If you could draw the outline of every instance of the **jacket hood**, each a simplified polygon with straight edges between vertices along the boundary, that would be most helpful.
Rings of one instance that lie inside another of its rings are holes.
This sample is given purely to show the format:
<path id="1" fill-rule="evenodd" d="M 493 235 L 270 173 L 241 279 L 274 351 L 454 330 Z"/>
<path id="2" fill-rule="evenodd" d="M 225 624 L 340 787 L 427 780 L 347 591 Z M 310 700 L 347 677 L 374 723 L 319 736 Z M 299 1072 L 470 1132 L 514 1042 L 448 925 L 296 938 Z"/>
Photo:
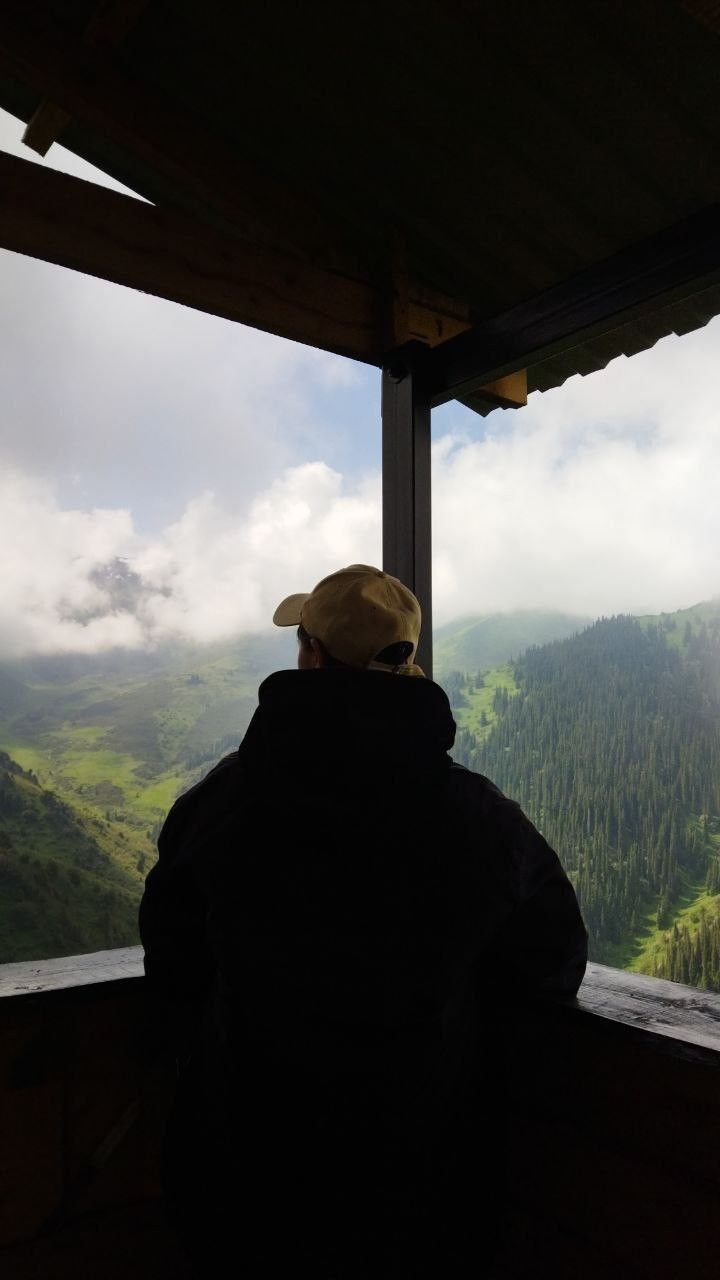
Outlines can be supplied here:
<path id="1" fill-rule="evenodd" d="M 365 764 L 374 768 L 391 766 L 394 773 L 436 767 L 446 760 L 454 741 L 456 728 L 447 697 L 440 687 L 427 679 L 409 679 L 379 671 L 338 668 L 279 671 L 264 681 L 259 688 L 260 728 L 267 753 L 284 765 L 292 759 L 298 768 L 304 760 L 321 755 L 334 761 L 336 771 L 355 770 Z"/>

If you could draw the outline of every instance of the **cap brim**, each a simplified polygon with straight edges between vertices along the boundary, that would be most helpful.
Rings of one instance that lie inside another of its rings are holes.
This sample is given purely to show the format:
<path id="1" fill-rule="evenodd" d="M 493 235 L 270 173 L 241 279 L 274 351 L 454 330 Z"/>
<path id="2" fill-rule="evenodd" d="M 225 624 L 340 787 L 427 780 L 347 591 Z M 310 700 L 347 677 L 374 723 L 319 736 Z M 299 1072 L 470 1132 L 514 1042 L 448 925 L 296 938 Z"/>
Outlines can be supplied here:
<path id="1" fill-rule="evenodd" d="M 285 598 L 278 606 L 273 615 L 273 623 L 277 626 L 296 626 L 300 624 L 302 608 L 312 593 L 296 593 Z"/>

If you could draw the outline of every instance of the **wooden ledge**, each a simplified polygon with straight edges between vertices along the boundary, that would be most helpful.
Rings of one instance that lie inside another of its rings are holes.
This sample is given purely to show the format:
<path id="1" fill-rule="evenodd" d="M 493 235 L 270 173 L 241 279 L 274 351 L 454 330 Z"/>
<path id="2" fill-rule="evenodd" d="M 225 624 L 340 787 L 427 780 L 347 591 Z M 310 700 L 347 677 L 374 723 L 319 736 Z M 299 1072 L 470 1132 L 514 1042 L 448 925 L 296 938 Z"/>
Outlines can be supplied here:
<path id="1" fill-rule="evenodd" d="M 569 1017 L 582 1016 L 605 1020 L 662 1043 L 664 1051 L 720 1063 L 720 995 L 671 982 L 590 963 L 577 999 L 564 1006 Z M 37 995 L 143 977 L 142 947 L 137 946 L 82 955 L 0 965 L 0 997 Z"/>
<path id="2" fill-rule="evenodd" d="M 129 979 L 138 979 L 144 976 L 142 946 L 137 946 L 80 955 L 34 961 L 11 963 L 0 965 L 0 997 L 34 995 Z"/>
<path id="3" fill-rule="evenodd" d="M 712 1062 L 720 1067 L 720 995 L 700 989 L 636 973 L 632 973 L 589 962 L 583 985 L 571 1007 L 581 1014 L 609 1021 L 653 1039 L 663 1051 Z"/>

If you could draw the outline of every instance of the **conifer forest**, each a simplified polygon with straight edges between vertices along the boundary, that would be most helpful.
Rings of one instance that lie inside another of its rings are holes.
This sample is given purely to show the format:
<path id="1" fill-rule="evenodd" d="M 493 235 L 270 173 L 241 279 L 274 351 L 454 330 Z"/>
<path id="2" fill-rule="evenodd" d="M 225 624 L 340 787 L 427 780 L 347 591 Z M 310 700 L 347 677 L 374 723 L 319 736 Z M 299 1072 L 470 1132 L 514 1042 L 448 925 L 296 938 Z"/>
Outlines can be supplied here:
<path id="1" fill-rule="evenodd" d="M 588 928 L 593 959 L 720 991 L 720 617 L 699 618 L 668 615 L 644 623 L 628 616 L 601 620 L 574 638 L 530 649 L 510 667 L 510 679 L 487 690 L 488 676 L 447 681 L 458 708 L 459 730 L 455 758 L 489 777 L 521 806 L 558 852 L 574 884 Z M 478 678 L 492 701 L 474 728 L 463 726 L 463 711 L 477 695 Z"/>

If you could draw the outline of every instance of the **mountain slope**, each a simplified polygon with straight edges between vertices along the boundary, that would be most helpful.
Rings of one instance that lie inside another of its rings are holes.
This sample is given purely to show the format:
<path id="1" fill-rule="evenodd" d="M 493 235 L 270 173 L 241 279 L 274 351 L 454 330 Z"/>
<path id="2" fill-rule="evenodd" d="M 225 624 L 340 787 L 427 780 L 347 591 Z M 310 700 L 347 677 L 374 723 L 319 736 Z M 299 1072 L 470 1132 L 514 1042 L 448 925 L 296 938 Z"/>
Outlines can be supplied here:
<path id="1" fill-rule="evenodd" d="M 608 619 L 507 662 L 546 627 L 575 630 L 584 620 L 555 614 L 466 619 L 441 630 L 438 651 L 466 656 L 441 675 L 459 721 L 455 757 L 487 774 L 518 800 L 557 848 L 577 887 L 590 929 L 594 959 L 714 987 L 720 977 L 720 601 L 657 617 Z M 0 954 L 35 958 L 135 940 L 135 911 L 144 872 L 152 863 L 158 829 L 175 797 L 239 742 L 256 703 L 257 686 L 269 670 L 294 664 L 294 637 L 280 633 L 206 647 L 179 645 L 149 654 L 37 658 L 0 670 L 0 743 L 9 754 L 0 758 Z"/>
<path id="2" fill-rule="evenodd" d="M 591 619 L 557 612 L 529 611 L 516 611 L 508 613 L 464 617 L 437 629 L 434 634 L 434 670 L 440 682 L 452 670 L 475 672 L 497 667 L 518 656 L 529 647 L 568 637 L 590 625 Z"/>
<path id="3" fill-rule="evenodd" d="M 689 934 L 687 948 L 701 931 L 707 950 L 719 901 L 718 835 L 720 816 L 720 607 L 714 606 L 685 637 L 685 625 L 624 617 L 602 620 L 577 637 L 531 650 L 511 666 L 518 692 L 510 698 L 501 688 L 492 695 L 496 719 L 484 739 L 466 729 L 458 736 L 458 757 L 489 776 L 518 801 L 557 849 L 574 882 L 590 932 L 593 958 L 626 966 L 630 964 L 676 976 L 666 935 L 675 923 Z M 689 914 L 705 900 L 704 927 Z M 690 967 L 708 983 L 715 971 L 709 961 L 704 971 Z M 681 629 L 682 645 L 667 643 Z"/>
<path id="4" fill-rule="evenodd" d="M 201 646 L 179 645 L 145 655 L 113 653 L 80 660 L 78 655 L 32 658 L 0 671 L 0 693 L 5 686 L 9 693 L 0 709 L 0 744 L 22 767 L 33 770 L 41 783 L 73 806 L 93 810 L 96 816 L 114 827 L 137 859 L 150 863 L 159 826 L 177 795 L 199 778 L 221 755 L 239 744 L 256 705 L 258 685 L 269 671 L 293 663 L 295 652 L 294 636 L 281 632 L 265 636 L 247 636 L 225 645 Z"/>
<path id="5" fill-rule="evenodd" d="M 141 884 L 141 874 L 107 824 L 75 811 L 51 792 L 42 788 L 33 774 L 24 770 L 4 752 L 0 751 L 0 962 L 85 952 L 112 946 L 129 945 L 137 941 L 137 907 Z"/>
<path id="6" fill-rule="evenodd" d="M 720 597 L 710 601 L 700 603 L 674 612 L 639 616 L 636 621 L 645 630 L 656 628 L 662 632 L 668 645 L 673 648 L 684 650 L 692 638 L 701 637 L 716 628 L 720 614 Z"/>

